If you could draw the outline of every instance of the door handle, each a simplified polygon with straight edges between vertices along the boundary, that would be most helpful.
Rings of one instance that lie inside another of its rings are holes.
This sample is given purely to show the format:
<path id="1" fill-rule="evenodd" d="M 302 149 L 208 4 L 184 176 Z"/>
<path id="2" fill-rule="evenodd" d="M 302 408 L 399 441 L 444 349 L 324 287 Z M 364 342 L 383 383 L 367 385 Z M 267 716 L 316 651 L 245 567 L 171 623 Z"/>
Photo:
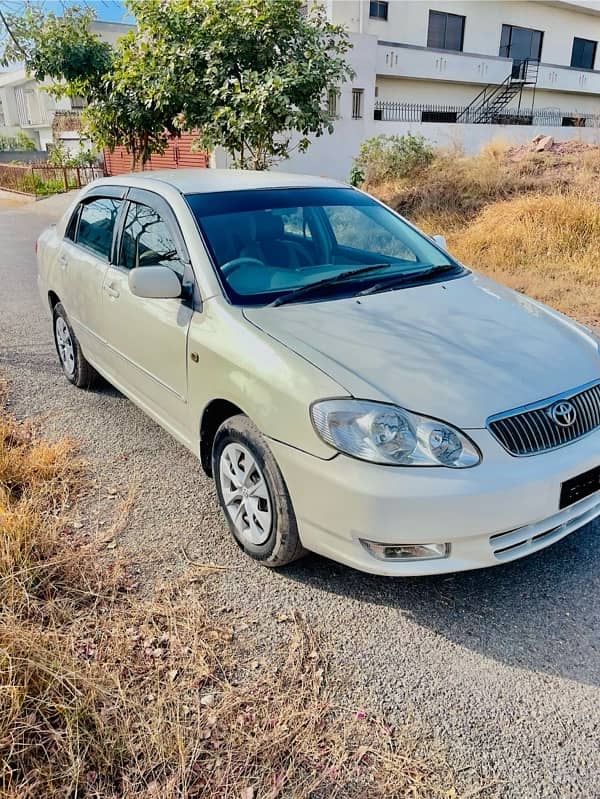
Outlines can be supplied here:
<path id="1" fill-rule="evenodd" d="M 118 290 L 114 289 L 112 285 L 111 284 L 107 284 L 104 288 L 105 291 L 109 296 L 113 298 L 117 298 L 120 296 L 120 292 Z"/>
<path id="2" fill-rule="evenodd" d="M 59 263 L 64 270 L 68 264 L 68 260 L 66 255 L 65 254 L 61 254 L 58 259 Z"/>

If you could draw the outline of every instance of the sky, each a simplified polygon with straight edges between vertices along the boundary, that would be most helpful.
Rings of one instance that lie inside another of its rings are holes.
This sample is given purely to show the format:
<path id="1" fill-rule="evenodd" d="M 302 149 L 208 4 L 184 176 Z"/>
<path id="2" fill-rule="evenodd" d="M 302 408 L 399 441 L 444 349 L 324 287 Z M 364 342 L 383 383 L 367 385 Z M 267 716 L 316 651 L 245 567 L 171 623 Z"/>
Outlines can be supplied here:
<path id="1" fill-rule="evenodd" d="M 85 0 L 85 4 L 95 10 L 97 19 L 101 20 L 117 22 L 123 22 L 132 21 L 131 17 L 121 0 Z M 61 0 L 45 0 L 44 6 L 58 14 L 65 3 Z"/>
<path id="2" fill-rule="evenodd" d="M 91 8 L 95 11 L 97 19 L 101 20 L 117 22 L 131 22 L 132 18 L 125 7 L 122 0 L 38 0 L 38 4 L 47 11 L 60 15 L 65 5 L 72 5 L 87 6 Z M 16 10 L 24 4 L 18 0 L 6 0 L 1 4 L 9 10 Z"/>

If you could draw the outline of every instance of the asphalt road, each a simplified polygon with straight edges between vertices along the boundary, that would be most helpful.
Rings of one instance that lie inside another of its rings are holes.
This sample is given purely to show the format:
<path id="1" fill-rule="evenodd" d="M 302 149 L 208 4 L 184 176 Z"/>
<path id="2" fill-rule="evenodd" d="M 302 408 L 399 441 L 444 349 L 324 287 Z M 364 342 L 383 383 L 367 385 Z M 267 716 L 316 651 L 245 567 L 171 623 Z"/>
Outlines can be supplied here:
<path id="1" fill-rule="evenodd" d="M 415 723 L 441 743 L 465 783 L 493 782 L 493 795 L 522 799 L 561 797 L 600 797 L 600 524 L 589 526 L 551 548 L 519 562 L 484 571 L 429 578 L 391 579 L 364 575 L 312 555 L 283 572 L 271 572 L 245 559 L 229 538 L 217 507 L 213 487 L 193 457 L 117 392 L 106 384 L 89 393 L 72 388 L 60 373 L 51 338 L 51 328 L 37 294 L 33 245 L 37 233 L 55 217 L 62 200 L 54 199 L 25 208 L 0 210 L 0 371 L 9 376 L 12 408 L 18 415 L 42 414 L 48 432 L 76 437 L 99 477 L 98 500 L 85 523 L 104 530 L 111 512 L 110 485 L 123 495 L 132 483 L 138 488 L 131 520 L 117 545 L 140 566 L 140 574 L 170 575 L 183 567 L 182 545 L 193 559 L 223 563 L 232 569 L 213 579 L 209 586 L 217 605 L 254 623 L 256 646 L 265 654 L 286 632 L 272 614 L 299 607 L 326 635 L 336 669 L 343 675 L 348 703 L 384 709 L 395 721 Z"/>

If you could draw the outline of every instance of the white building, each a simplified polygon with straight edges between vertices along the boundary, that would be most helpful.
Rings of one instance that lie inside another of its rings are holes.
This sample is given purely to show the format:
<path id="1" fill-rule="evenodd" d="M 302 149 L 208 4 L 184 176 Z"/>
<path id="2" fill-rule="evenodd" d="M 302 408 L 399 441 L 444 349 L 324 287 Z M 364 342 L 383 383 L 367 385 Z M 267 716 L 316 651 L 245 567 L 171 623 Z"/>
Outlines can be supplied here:
<path id="1" fill-rule="evenodd" d="M 79 111 L 84 105 L 84 98 L 53 98 L 46 89 L 53 83 L 49 80 L 42 84 L 27 75 L 23 66 L 16 67 L 0 73 L 0 136 L 14 137 L 19 130 L 23 130 L 34 142 L 38 150 L 46 150 L 53 142 L 53 134 L 52 125 L 56 111 Z M 127 24 L 98 21 L 91 24 L 91 30 L 110 44 L 114 44 L 117 38 L 127 32 L 132 26 Z M 76 146 L 79 141 L 78 130 L 64 130 L 59 135 L 66 144 Z"/>
<path id="2" fill-rule="evenodd" d="M 336 118 L 334 135 L 315 139 L 308 152 L 280 165 L 284 169 L 346 178 L 362 139 L 379 134 L 419 133 L 440 146 L 456 142 L 469 151 L 477 150 L 482 143 L 499 135 L 510 141 L 525 141 L 542 132 L 560 139 L 574 137 L 600 142 L 600 14 L 600 1 L 530 0 L 445 2 L 438 0 L 324 0 L 330 20 L 349 29 L 354 46 L 349 58 L 357 76 L 342 87 L 338 97 L 330 97 L 330 107 Z"/>

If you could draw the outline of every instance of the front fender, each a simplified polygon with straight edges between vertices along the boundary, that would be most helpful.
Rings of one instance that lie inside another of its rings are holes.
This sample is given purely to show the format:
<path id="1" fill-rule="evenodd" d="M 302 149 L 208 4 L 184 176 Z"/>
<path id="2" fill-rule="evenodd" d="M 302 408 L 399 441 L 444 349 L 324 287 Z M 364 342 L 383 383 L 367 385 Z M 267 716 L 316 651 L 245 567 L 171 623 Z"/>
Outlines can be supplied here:
<path id="1" fill-rule="evenodd" d="M 240 309 L 229 305 L 224 299 L 215 297 L 205 302 L 201 313 L 194 314 L 188 334 L 188 375 L 189 397 L 193 415 L 197 420 L 201 419 L 206 406 L 215 399 L 223 399 L 239 407 L 254 423 L 264 435 L 321 458 L 330 459 L 337 453 L 323 442 L 313 428 L 309 413 L 310 404 L 319 398 L 347 395 L 347 391 L 314 365 L 269 336 L 246 320 Z"/>

